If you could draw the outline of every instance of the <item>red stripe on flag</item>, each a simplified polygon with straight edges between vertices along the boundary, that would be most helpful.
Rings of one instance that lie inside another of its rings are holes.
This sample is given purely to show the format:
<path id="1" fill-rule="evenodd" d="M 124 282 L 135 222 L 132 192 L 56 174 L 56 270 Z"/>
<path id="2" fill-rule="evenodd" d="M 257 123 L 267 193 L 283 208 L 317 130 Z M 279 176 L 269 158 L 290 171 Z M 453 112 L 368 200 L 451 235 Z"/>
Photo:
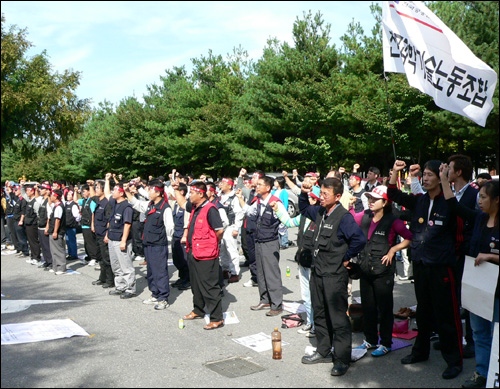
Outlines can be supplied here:
<path id="1" fill-rule="evenodd" d="M 437 31 L 441 33 L 443 33 L 444 32 L 440 29 L 429 24 L 424 22 L 424 21 L 417 19 L 409 15 L 403 13 L 397 10 L 393 4 L 391 4 L 390 7 L 394 8 L 399 15 L 410 19 L 422 24 Z"/>

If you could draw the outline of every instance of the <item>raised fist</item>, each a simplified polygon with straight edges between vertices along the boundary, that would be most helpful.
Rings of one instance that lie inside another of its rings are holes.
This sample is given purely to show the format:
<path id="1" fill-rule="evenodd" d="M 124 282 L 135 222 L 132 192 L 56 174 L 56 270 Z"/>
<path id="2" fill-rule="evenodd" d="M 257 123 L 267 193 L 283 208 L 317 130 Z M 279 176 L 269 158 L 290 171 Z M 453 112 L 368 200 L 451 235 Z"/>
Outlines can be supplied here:
<path id="1" fill-rule="evenodd" d="M 421 168 L 419 164 L 414 164 L 409 166 L 409 172 L 412 177 L 417 177 L 418 174 L 421 170 Z"/>

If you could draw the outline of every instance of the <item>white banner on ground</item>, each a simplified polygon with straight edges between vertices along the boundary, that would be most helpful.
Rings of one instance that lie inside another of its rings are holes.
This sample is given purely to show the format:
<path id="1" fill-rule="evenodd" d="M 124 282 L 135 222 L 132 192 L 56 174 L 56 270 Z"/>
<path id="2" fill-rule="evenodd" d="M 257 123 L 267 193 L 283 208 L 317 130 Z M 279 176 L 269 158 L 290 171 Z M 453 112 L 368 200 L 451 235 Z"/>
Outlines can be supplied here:
<path id="1" fill-rule="evenodd" d="M 466 255 L 462 283 L 462 306 L 471 312 L 489 321 L 493 321 L 494 299 L 498 279 L 499 266 L 484 261 L 480 266 L 474 266 L 475 258 Z"/>
<path id="2" fill-rule="evenodd" d="M 1 345 L 37 342 L 77 336 L 90 336 L 85 330 L 70 319 L 63 319 L 61 320 L 56 320 L 36 321 L 25 323 L 16 323 L 1 325 Z"/>
<path id="3" fill-rule="evenodd" d="M 488 116 L 493 107 L 492 99 L 497 81 L 497 73 L 474 55 L 470 49 L 431 11 L 421 1 L 383 1 L 383 48 L 384 70 L 389 72 L 406 73 L 409 84 L 433 98 L 438 107 L 465 116 L 484 127 Z"/>

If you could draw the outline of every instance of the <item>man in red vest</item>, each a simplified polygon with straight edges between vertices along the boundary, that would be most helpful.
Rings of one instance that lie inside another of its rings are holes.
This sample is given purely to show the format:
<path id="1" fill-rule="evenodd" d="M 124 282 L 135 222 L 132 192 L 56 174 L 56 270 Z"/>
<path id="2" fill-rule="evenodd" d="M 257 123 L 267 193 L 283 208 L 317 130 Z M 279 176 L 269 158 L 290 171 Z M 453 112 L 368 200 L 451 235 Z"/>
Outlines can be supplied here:
<path id="1" fill-rule="evenodd" d="M 205 313 L 204 306 L 210 315 L 210 323 L 203 328 L 209 330 L 220 328 L 224 326 L 221 302 L 221 288 L 219 282 L 219 244 L 224 232 L 222 221 L 215 205 L 208 201 L 207 192 L 207 186 L 202 182 L 198 181 L 191 185 L 189 197 L 192 206 L 186 242 L 191 285 L 193 294 L 193 311 L 182 318 L 185 320 L 202 319 Z M 185 208 L 189 211 L 189 205 Z"/>

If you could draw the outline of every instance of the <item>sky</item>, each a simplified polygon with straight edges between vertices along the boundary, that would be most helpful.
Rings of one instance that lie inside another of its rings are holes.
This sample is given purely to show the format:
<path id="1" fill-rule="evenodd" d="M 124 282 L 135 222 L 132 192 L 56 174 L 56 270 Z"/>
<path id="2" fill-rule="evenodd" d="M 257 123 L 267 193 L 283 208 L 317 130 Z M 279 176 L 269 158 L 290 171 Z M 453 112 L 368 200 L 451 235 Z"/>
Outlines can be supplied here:
<path id="1" fill-rule="evenodd" d="M 192 68 L 191 59 L 207 56 L 210 49 L 216 55 L 226 56 L 240 45 L 256 62 L 261 56 L 268 39 L 276 37 L 280 41 L 293 45 L 292 30 L 294 21 L 310 10 L 315 14 L 320 11 L 325 21 L 331 25 L 331 41 L 337 48 L 341 47 L 340 37 L 346 32 L 349 24 L 353 19 L 361 24 L 366 34 L 370 34 L 375 22 L 370 10 L 371 1 L 255 2 L 99 2 L 1 1 L 1 11 L 5 16 L 7 26 L 16 25 L 20 28 L 27 28 L 27 39 L 35 45 L 26 53 L 31 56 L 46 50 L 54 71 L 63 72 L 66 68 L 81 72 L 80 85 L 76 91 L 78 97 L 91 99 L 92 107 L 105 100 L 115 104 L 129 96 L 136 96 L 140 102 L 147 91 L 147 85 L 158 84 L 166 69 L 183 66 L 190 72 Z"/>

